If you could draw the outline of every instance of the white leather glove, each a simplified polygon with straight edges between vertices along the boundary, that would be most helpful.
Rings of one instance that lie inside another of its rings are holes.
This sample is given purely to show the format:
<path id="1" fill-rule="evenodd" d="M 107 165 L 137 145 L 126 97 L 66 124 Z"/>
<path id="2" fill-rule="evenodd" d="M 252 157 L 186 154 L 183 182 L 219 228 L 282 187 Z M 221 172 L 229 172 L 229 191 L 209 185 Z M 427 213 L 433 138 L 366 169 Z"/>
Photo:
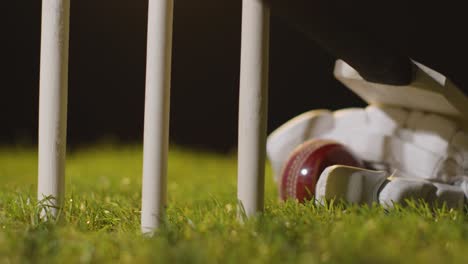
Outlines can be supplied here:
<path id="1" fill-rule="evenodd" d="M 356 155 L 364 160 L 369 164 L 369 168 L 383 170 L 392 173 L 397 170 L 400 175 L 447 183 L 451 183 L 456 178 L 468 171 L 468 134 L 461 130 L 456 122 L 440 115 L 415 111 L 408 111 L 401 108 L 369 106 L 365 108 L 351 108 L 332 112 L 325 110 L 316 110 L 305 113 L 291 120 L 272 133 L 267 139 L 267 153 L 277 180 L 283 166 L 292 150 L 305 141 L 314 138 L 331 139 L 343 144 L 353 151 Z"/>

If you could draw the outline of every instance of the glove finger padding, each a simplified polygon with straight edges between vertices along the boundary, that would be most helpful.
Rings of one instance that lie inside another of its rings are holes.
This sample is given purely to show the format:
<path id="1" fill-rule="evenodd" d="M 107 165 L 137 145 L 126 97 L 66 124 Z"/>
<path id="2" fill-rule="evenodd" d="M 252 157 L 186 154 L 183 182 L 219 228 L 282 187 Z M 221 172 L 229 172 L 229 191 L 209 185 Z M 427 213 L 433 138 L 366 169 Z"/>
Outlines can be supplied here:
<path id="1" fill-rule="evenodd" d="M 372 205 L 374 202 L 379 203 L 386 209 L 392 209 L 396 203 L 406 205 L 409 200 L 426 202 L 432 207 L 440 207 L 445 206 L 448 208 L 461 209 L 465 203 L 465 193 L 461 186 L 430 182 L 425 180 L 392 176 L 388 178 L 388 174 L 383 171 L 375 171 L 354 167 L 339 165 L 334 165 L 326 168 L 319 177 L 316 188 L 316 198 L 320 203 L 332 199 L 342 200 L 349 203 L 363 204 Z"/>
<path id="2" fill-rule="evenodd" d="M 445 205 L 447 208 L 459 209 L 465 204 L 465 196 L 463 190 L 458 186 L 439 183 L 433 183 L 428 181 L 397 177 L 387 182 L 385 186 L 382 189 L 379 195 L 379 203 L 386 208 L 389 209 L 393 208 L 395 202 L 406 206 L 407 200 L 423 201 L 434 207 L 441 207 Z"/>
<path id="3" fill-rule="evenodd" d="M 465 203 L 465 194 L 462 188 L 459 186 L 452 185 L 440 183 L 433 183 L 435 184 L 433 185 L 437 187 L 436 197 L 437 196 L 436 206 L 440 207 L 441 206 L 445 203 L 448 208 L 458 209 L 462 208 Z"/>
<path id="4" fill-rule="evenodd" d="M 355 167 L 339 165 L 327 167 L 320 176 L 316 188 L 316 196 L 317 200 L 321 201 L 333 199 L 342 200 L 349 203 L 366 204 L 371 205 L 375 202 L 377 202 L 378 192 L 381 186 L 385 181 L 388 175 L 385 171 L 375 171 L 363 169 Z"/>
<path id="5" fill-rule="evenodd" d="M 410 179 L 406 178 L 398 178 L 398 177 L 391 180 L 392 181 L 388 181 L 379 194 L 379 203 L 386 208 L 390 209 L 394 207 L 394 203 L 398 203 L 404 205 L 406 204 L 407 200 L 413 200 L 418 201 L 422 200 L 428 202 L 435 201 L 437 188 L 431 183 L 427 181 Z"/>

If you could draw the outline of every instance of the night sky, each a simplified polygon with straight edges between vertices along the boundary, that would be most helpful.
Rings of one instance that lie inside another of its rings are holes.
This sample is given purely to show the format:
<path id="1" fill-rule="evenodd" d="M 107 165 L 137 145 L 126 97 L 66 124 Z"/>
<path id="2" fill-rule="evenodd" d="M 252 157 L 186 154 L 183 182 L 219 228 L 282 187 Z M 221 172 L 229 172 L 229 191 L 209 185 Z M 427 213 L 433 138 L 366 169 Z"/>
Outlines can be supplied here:
<path id="1" fill-rule="evenodd" d="M 142 140 L 145 68 L 147 0 L 81 0 L 72 2 L 71 15 L 69 97 L 69 120 L 68 135 L 71 148 L 103 141 L 138 143 Z M 172 86 L 171 141 L 179 145 L 222 151 L 233 151 L 237 139 L 237 112 L 240 51 L 241 1 L 197 0 L 175 0 Z M 302 34 L 281 18 L 274 16 L 272 20 L 271 39 L 269 131 L 302 112 L 318 108 L 338 109 L 343 107 L 364 106 L 364 103 L 333 78 L 332 71 L 335 58 Z M 16 145 L 21 144 L 31 145 L 36 143 L 38 101 L 41 1 L 7 1 L 2 8 L 5 20 L 2 38 L 2 59 L 0 109 L 0 144 Z M 409 1 L 409 3 L 386 14 L 385 21 L 378 21 L 378 12 L 369 17 L 369 23 L 389 36 L 413 58 L 445 74 L 463 89 L 468 83 L 464 62 L 468 57 L 466 34 L 466 12 L 459 1 L 430 4 L 423 1 Z"/>

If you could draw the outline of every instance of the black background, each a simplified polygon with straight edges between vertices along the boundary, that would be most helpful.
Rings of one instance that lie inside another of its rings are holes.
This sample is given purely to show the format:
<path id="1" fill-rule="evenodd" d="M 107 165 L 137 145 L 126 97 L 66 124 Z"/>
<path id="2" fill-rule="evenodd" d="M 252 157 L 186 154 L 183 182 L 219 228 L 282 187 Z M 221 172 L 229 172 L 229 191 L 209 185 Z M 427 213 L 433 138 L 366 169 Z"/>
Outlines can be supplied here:
<path id="1" fill-rule="evenodd" d="M 147 0 L 72 0 L 71 15 L 68 140 L 72 148 L 105 140 L 120 142 L 140 142 L 142 138 L 145 68 Z M 175 0 L 172 87 L 171 139 L 174 144 L 220 151 L 231 151 L 235 146 L 237 138 L 237 111 L 240 49 L 241 1 L 197 0 Z M 269 131 L 302 112 L 317 108 L 336 109 L 353 106 L 364 106 L 363 102 L 333 79 L 332 71 L 335 58 L 275 15 L 272 19 L 271 43 Z M 2 33 L 1 46 L 0 144 L 35 144 L 37 140 L 37 115 L 38 101 L 41 1 L 6 1 L 2 6 Z M 369 12 L 369 25 L 387 34 L 415 59 L 447 75 L 461 87 L 468 85 L 465 62 L 467 58 L 466 15 L 461 2 L 443 2 L 411 1 L 389 11 L 379 20 L 381 10 Z M 360 18 L 367 15 L 361 9 Z"/>

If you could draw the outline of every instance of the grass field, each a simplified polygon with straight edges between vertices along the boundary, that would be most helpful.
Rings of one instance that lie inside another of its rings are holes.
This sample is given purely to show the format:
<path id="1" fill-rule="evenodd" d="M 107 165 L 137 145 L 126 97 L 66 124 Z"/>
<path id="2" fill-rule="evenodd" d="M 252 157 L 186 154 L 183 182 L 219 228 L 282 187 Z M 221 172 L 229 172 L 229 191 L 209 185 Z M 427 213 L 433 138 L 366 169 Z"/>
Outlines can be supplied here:
<path id="1" fill-rule="evenodd" d="M 37 155 L 33 150 L 6 148 L 0 149 L 0 263 L 247 263 L 466 263 L 468 258 L 468 215 L 462 212 L 442 210 L 434 212 L 423 206 L 414 205 L 388 212 L 378 207 L 370 208 L 332 204 L 321 206 L 311 203 L 303 205 L 292 202 L 278 203 L 276 189 L 270 175 L 267 176 L 265 214 L 241 223 L 236 218 L 236 165 L 235 156 L 220 156 L 177 149 L 171 152 L 169 170 L 167 221 L 154 238 L 140 236 L 139 222 L 141 175 L 141 147 L 97 147 L 70 153 L 67 165 L 67 198 L 60 223 L 41 222 L 36 204 L 36 183 Z"/>

